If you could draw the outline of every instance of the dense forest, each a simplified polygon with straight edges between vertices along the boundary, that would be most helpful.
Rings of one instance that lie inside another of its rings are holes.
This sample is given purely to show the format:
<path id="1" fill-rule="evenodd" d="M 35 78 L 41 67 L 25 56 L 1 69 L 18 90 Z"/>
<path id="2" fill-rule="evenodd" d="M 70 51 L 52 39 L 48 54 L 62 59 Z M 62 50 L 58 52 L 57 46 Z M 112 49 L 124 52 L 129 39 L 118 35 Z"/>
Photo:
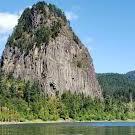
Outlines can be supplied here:
<path id="1" fill-rule="evenodd" d="M 104 100 L 103 102 L 98 99 L 91 99 L 90 97 L 86 97 L 82 94 L 73 93 L 73 95 L 70 91 L 62 94 L 61 97 L 57 92 L 55 96 L 49 96 L 42 91 L 42 90 L 38 88 L 38 83 L 34 82 L 27 82 L 20 80 L 15 80 L 12 76 L 8 76 L 1 74 L 0 77 L 0 121 L 24 121 L 29 120 L 40 119 L 44 121 L 51 120 L 65 119 L 70 119 L 82 121 L 101 120 L 114 120 L 118 119 L 120 120 L 135 119 L 134 106 L 135 108 L 134 97 L 134 93 L 130 94 L 131 91 L 134 90 L 134 85 L 129 85 L 127 80 L 120 75 L 116 74 L 103 74 L 98 75 L 98 78 L 103 90 Z"/>

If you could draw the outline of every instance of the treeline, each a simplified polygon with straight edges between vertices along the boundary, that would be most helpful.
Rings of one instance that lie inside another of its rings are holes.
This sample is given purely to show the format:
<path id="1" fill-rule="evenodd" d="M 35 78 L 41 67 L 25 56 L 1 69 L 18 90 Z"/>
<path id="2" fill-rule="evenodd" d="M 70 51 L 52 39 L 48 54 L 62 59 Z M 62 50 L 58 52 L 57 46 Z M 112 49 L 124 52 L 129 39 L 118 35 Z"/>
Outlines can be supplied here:
<path id="1" fill-rule="evenodd" d="M 82 94 L 78 94 L 76 93 L 72 94 L 70 91 L 65 93 L 63 93 L 60 97 L 56 92 L 56 96 L 51 97 L 44 93 L 43 92 L 43 91 L 38 88 L 38 83 L 27 82 L 20 80 L 16 80 L 11 76 L 0 75 L 0 121 L 22 121 L 29 120 L 40 119 L 44 121 L 51 120 L 57 120 L 61 118 L 64 119 L 70 119 L 83 121 L 85 120 L 89 121 L 94 120 L 112 120 L 119 119 L 123 120 L 130 119 L 135 119 L 135 115 L 134 113 L 135 109 L 134 106 L 135 104 L 130 102 L 122 102 L 121 100 L 112 98 L 106 97 L 104 101 L 101 102 L 100 100 L 96 99 L 91 99 L 90 97 L 86 97 Z"/>

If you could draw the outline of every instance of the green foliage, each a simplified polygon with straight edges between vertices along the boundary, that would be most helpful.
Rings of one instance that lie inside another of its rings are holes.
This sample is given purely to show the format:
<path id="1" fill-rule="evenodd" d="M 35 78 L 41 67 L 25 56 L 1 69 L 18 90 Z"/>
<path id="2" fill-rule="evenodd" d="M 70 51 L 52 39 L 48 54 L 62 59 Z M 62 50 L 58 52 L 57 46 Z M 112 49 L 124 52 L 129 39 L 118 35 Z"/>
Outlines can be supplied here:
<path id="1" fill-rule="evenodd" d="M 36 30 L 35 35 L 35 40 L 37 43 L 38 48 L 41 44 L 42 43 L 48 44 L 51 37 L 54 39 L 58 36 L 58 32 L 59 33 L 62 26 L 61 25 L 60 21 L 56 21 L 58 22 L 54 21 L 51 27 L 51 28 L 43 26 L 40 27 Z"/>
<path id="2" fill-rule="evenodd" d="M 32 48 L 36 41 L 38 47 L 42 46 L 41 45 L 41 43 L 48 43 L 50 39 L 51 38 L 55 39 L 56 36 L 57 38 L 59 31 L 60 33 L 61 26 L 62 28 L 61 22 L 60 20 L 56 21 L 53 22 L 51 26 L 46 26 L 46 23 L 42 24 L 36 28 L 32 25 L 32 22 L 33 10 L 35 10 L 40 14 L 44 15 L 44 18 L 43 15 L 41 19 L 48 19 L 46 18 L 47 16 L 46 11 L 46 7 L 47 5 L 50 10 L 50 14 L 52 14 L 52 13 L 57 16 L 65 19 L 65 16 L 63 12 L 58 8 L 54 5 L 49 4 L 49 5 L 43 1 L 41 2 L 36 3 L 38 4 L 33 5 L 31 9 L 30 8 L 26 8 L 22 14 L 18 21 L 18 25 L 15 27 L 13 32 L 11 36 L 9 36 L 6 46 L 14 47 L 18 47 L 20 50 L 22 54 L 24 51 L 26 56 Z"/>
<path id="3" fill-rule="evenodd" d="M 14 30 L 11 36 L 9 36 L 6 46 L 15 47 L 15 46 L 21 49 L 20 50 L 22 53 L 23 51 L 26 52 L 31 49 L 32 49 L 33 45 L 32 42 L 33 44 L 33 38 L 29 36 L 31 36 L 32 25 L 31 14 L 32 14 L 30 9 L 28 8 L 26 8 L 18 21 L 18 25 L 14 28 Z"/>
<path id="4" fill-rule="evenodd" d="M 47 17 L 47 14 L 45 8 L 47 5 L 48 4 L 44 1 L 42 1 L 38 2 L 38 3 L 33 5 L 32 8 L 32 10 L 35 9 L 40 13 L 44 15 L 44 17 Z"/>
<path id="5" fill-rule="evenodd" d="M 28 8 L 26 8 L 18 21 L 18 25 L 14 28 L 13 34 L 9 37 L 7 44 L 7 45 L 12 46 L 14 46 L 14 41 L 17 40 L 22 37 L 22 35 L 26 30 L 26 32 L 30 32 L 31 30 L 32 23 L 31 16 L 31 10 Z"/>
<path id="6" fill-rule="evenodd" d="M 135 119 L 134 110 L 135 112 L 135 102 L 132 102 L 122 101 L 121 98 L 110 97 L 109 95 L 104 94 L 104 101 L 100 101 L 99 99 L 92 99 L 81 94 L 74 93 L 74 94 L 69 91 L 64 93 L 60 96 L 56 96 L 50 97 L 48 96 L 39 89 L 38 84 L 39 83 L 27 81 L 29 82 L 26 82 L 21 80 L 17 80 L 15 79 L 11 76 L 6 76 L 2 74 L 0 76 L 0 121 L 23 121 L 28 120 L 41 119 L 45 121 L 50 120 L 57 120 L 60 118 L 64 119 L 68 119 L 70 118 L 76 120 L 84 121 L 99 120 L 108 120 L 108 121 L 117 119 L 122 120 L 131 119 Z"/>
<path id="7" fill-rule="evenodd" d="M 40 26 L 39 30 L 38 28 L 35 34 L 35 39 L 36 37 L 35 41 L 36 40 L 38 46 L 40 46 L 41 43 L 45 43 L 48 44 L 50 37 L 51 32 L 49 28 L 47 27 L 42 26 L 41 28 Z"/>
<path id="8" fill-rule="evenodd" d="M 51 12 L 58 16 L 59 17 L 61 17 L 67 24 L 67 20 L 65 15 L 63 11 L 55 6 L 54 4 L 49 4 L 48 6 Z"/>
<path id="9" fill-rule="evenodd" d="M 19 22 L 17 28 L 15 29 L 20 28 L 22 28 L 22 30 L 27 32 L 31 32 L 31 27 L 32 29 L 31 25 L 32 27 L 31 13 L 32 15 L 31 10 L 30 8 L 26 8 L 20 18 L 18 22 Z"/>
<path id="10" fill-rule="evenodd" d="M 47 7 L 47 3 L 45 1 L 41 1 L 39 2 L 35 5 L 32 7 L 35 7 L 40 10 L 43 10 L 43 12 L 46 5 Z"/>
<path id="11" fill-rule="evenodd" d="M 54 40 L 58 35 L 62 26 L 60 21 L 54 21 L 51 28 L 51 34 L 52 32 L 51 36 Z"/>

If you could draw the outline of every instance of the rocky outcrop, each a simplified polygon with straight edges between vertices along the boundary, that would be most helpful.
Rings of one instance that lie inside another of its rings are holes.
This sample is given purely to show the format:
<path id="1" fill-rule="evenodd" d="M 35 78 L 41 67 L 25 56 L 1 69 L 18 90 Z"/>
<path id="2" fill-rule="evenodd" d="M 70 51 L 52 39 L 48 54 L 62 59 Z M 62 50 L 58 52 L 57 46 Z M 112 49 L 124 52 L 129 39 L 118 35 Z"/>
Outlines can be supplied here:
<path id="1" fill-rule="evenodd" d="M 79 93 L 83 93 L 92 97 L 97 97 L 101 98 L 102 96 L 100 87 L 96 78 L 93 64 L 92 59 L 87 49 L 81 42 L 71 29 L 67 20 L 65 20 L 65 17 L 62 11 L 61 11 L 55 7 L 53 12 L 50 7 L 54 5 L 48 5 L 44 3 L 40 3 L 40 9 L 37 8 L 39 3 L 31 8 L 33 9 L 28 9 L 29 13 L 24 19 L 24 12 L 19 23 L 12 35 L 8 41 L 5 49 L 2 56 L 1 65 L 2 70 L 7 74 L 12 74 L 15 78 L 19 78 L 21 79 L 38 81 L 42 89 L 49 94 L 54 94 L 59 91 L 60 94 L 66 91 L 76 92 Z M 17 30 L 21 27 L 23 20 L 25 25 L 23 27 L 29 22 L 26 22 L 26 17 L 30 22 L 30 27 L 29 31 L 23 29 L 20 35 L 16 34 Z M 49 36 L 42 32 L 43 28 L 41 27 L 45 27 L 49 32 Z M 54 22 L 59 22 L 60 24 L 58 28 L 54 27 L 55 28 L 53 31 Z M 59 10 L 61 14 L 59 15 L 55 10 Z M 15 38 L 15 35 L 20 36 Z"/>

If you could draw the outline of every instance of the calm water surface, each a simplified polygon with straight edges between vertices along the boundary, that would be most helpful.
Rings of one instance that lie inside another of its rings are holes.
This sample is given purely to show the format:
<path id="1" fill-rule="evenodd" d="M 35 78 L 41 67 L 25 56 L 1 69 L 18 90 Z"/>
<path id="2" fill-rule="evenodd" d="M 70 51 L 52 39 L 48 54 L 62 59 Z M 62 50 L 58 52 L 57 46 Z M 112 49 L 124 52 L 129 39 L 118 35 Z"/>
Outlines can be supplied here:
<path id="1" fill-rule="evenodd" d="M 113 123 L 111 122 L 96 122 L 94 123 L 62 123 L 44 124 L 32 124 L 8 125 L 1 125 L 0 128 L 0 135 L 135 135 L 135 122 L 117 122 Z"/>

